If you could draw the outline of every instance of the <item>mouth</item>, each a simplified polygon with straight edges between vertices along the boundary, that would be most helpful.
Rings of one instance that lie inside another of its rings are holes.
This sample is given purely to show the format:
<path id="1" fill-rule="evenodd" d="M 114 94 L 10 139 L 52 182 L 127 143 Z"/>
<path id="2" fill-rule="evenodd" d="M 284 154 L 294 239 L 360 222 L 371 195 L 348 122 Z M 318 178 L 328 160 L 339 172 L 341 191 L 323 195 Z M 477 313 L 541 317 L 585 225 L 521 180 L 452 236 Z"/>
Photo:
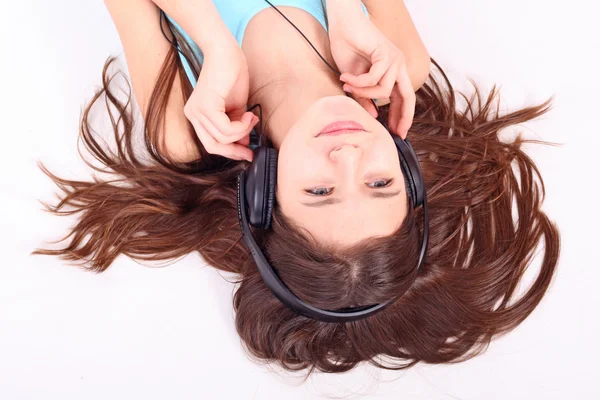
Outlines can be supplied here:
<path id="1" fill-rule="evenodd" d="M 324 136 L 333 136 L 352 133 L 361 132 L 365 131 L 364 127 L 358 123 L 353 121 L 338 121 L 325 126 L 315 137 Z"/>

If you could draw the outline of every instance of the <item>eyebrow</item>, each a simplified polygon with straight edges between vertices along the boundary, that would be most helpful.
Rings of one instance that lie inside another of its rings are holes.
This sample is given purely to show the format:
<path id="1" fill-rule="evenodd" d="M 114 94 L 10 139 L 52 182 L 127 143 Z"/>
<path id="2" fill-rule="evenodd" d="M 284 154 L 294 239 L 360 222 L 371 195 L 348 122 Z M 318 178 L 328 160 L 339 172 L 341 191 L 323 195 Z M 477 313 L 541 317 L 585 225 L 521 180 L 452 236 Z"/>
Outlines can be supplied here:
<path id="1" fill-rule="evenodd" d="M 321 207 L 329 205 L 342 203 L 343 201 L 338 198 L 329 198 L 314 202 L 303 202 L 302 205 L 309 207 Z M 380 199 L 384 199 L 394 197 L 399 195 L 403 190 L 399 190 L 394 192 L 388 192 L 374 191 L 369 194 L 369 197 L 374 198 Z"/>

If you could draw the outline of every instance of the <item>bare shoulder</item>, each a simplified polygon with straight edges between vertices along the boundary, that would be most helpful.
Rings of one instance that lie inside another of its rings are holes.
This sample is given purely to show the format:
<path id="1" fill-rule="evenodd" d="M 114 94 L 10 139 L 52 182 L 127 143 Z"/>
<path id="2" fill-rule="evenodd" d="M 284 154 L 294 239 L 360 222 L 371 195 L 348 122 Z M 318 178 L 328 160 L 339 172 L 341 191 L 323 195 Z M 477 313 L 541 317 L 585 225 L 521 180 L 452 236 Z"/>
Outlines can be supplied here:
<path id="1" fill-rule="evenodd" d="M 160 10 L 152 0 L 103 0 L 112 18 L 119 35 L 123 48 L 136 100 L 144 118 L 146 119 L 150 101 L 164 64 L 171 49 L 171 45 L 164 36 L 160 24 Z M 181 82 L 178 71 L 175 75 L 165 110 L 165 128 L 158 134 L 163 136 L 165 148 L 161 149 L 173 159 L 181 161 L 189 161 L 197 159 L 199 155 L 195 146 L 192 132 L 183 110 L 185 103 Z"/>

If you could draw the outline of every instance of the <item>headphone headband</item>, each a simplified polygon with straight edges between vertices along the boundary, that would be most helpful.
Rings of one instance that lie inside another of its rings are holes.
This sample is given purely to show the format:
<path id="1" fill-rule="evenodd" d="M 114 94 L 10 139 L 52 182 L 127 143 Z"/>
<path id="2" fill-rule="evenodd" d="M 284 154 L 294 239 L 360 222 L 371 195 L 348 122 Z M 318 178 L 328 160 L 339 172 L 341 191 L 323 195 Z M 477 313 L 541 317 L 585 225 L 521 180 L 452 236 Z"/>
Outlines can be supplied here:
<path id="1" fill-rule="evenodd" d="M 298 297 L 284 284 L 268 262 L 256 242 L 250 230 L 246 209 L 246 202 L 243 189 L 246 181 L 245 172 L 243 171 L 238 175 L 237 188 L 237 200 L 238 218 L 243 240 L 250 251 L 261 275 L 263 280 L 275 296 L 285 305 L 297 313 L 315 319 L 327 322 L 348 322 L 365 318 L 392 304 L 395 300 L 384 303 L 337 310 L 324 310 L 313 306 L 305 302 Z"/>
<path id="2" fill-rule="evenodd" d="M 305 302 L 298 297 L 284 284 L 266 258 L 253 237 L 248 220 L 246 192 L 247 184 L 247 171 L 243 171 L 238 175 L 237 184 L 237 203 L 238 219 L 243 241 L 251 253 L 263 280 L 270 290 L 283 304 L 297 313 L 313 319 L 329 322 L 348 322 L 366 318 L 380 311 L 396 301 L 402 294 L 396 298 L 384 303 L 333 310 L 320 309 Z M 400 159 L 406 161 L 407 168 L 403 168 L 403 172 L 413 188 L 412 201 L 414 208 L 422 204 L 424 222 L 420 253 L 417 265 L 417 273 L 420 269 L 423 262 L 428 242 L 429 223 L 427 201 L 420 166 L 410 142 L 394 138 L 397 147 Z M 274 188 L 257 188 L 254 182 L 251 186 L 256 190 L 262 190 L 263 194 L 269 192 L 274 195 Z M 262 222 L 256 226 L 263 229 L 269 226 L 271 221 L 258 220 Z M 273 168 L 273 166 L 263 165 L 263 168 Z"/>
<path id="3" fill-rule="evenodd" d="M 397 300 L 397 298 L 384 303 L 337 310 L 325 310 L 317 308 L 306 303 L 299 298 L 284 284 L 268 262 L 256 242 L 251 232 L 248 220 L 247 209 L 249 201 L 251 225 L 264 230 L 269 228 L 275 200 L 275 194 L 277 163 L 277 154 L 275 150 L 266 148 L 259 138 L 259 146 L 249 176 L 244 170 L 239 174 L 237 184 L 237 196 L 238 218 L 243 240 L 249 249 L 258 268 L 263 280 L 275 296 L 286 306 L 296 312 L 311 318 L 327 322 L 347 322 L 366 318 L 385 308 Z M 417 267 L 418 273 L 423 262 L 428 242 L 429 224 L 427 202 L 423 177 L 419 162 L 410 142 L 393 135 L 397 149 L 413 207 L 423 206 L 423 215 L 424 221 L 422 242 Z M 264 0 L 272 7 L 300 33 L 327 66 L 340 77 L 341 74 L 326 61 L 303 33 L 276 7 L 268 0 Z M 262 110 L 259 105 L 260 118 L 262 122 Z M 371 99 L 372 104 L 377 108 L 375 102 Z M 246 195 L 250 196 L 250 200 L 246 200 Z M 386 128 L 388 124 L 382 122 Z M 262 126 L 260 134 L 262 139 Z"/>

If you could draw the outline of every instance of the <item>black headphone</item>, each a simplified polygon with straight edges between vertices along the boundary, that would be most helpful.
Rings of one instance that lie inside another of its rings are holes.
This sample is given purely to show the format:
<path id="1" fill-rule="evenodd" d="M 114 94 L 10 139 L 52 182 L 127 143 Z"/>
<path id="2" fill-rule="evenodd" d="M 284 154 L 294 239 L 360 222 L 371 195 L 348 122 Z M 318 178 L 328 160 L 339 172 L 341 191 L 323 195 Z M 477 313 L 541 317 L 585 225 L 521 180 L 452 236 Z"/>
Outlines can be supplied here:
<path id="1" fill-rule="evenodd" d="M 276 149 L 267 146 L 262 143 L 262 125 L 257 145 L 253 150 L 254 154 L 253 160 L 249 168 L 238 175 L 237 184 L 237 198 L 238 218 L 243 240 L 249 249 L 264 281 L 275 296 L 285 305 L 297 313 L 313 319 L 329 322 L 347 322 L 366 318 L 385 308 L 398 299 L 392 299 L 385 303 L 334 310 L 325 310 L 309 305 L 299 298 L 283 283 L 267 260 L 254 239 L 250 227 L 266 230 L 270 228 L 275 199 L 278 153 Z M 417 273 L 421 268 L 427 247 L 429 232 L 429 220 L 426 193 L 422 171 L 418 159 L 410 141 L 392 134 L 398 153 L 408 195 L 413 207 L 423 206 L 423 228 L 421 246 L 417 266 Z M 328 63 L 305 35 L 276 7 L 268 0 L 264 0 L 294 27 L 304 38 L 326 65 L 339 76 L 339 72 Z M 165 15 L 161 9 L 160 18 L 161 30 L 164 36 L 186 61 L 197 77 L 198 73 L 189 59 L 174 40 L 170 39 L 163 30 L 163 19 Z M 263 120 L 261 105 L 255 105 L 259 107 L 261 125 Z M 389 132 L 389 128 L 384 120 L 379 120 Z M 169 24 L 167 24 L 172 36 L 175 36 Z M 375 101 L 371 100 L 376 107 Z"/>
<path id="2" fill-rule="evenodd" d="M 264 282 L 278 299 L 285 305 L 297 313 L 315 319 L 327 322 L 347 322 L 367 318 L 396 301 L 396 298 L 385 303 L 335 310 L 323 310 L 306 303 L 295 295 L 282 281 L 269 263 L 253 237 L 250 226 L 256 229 L 266 230 L 270 228 L 275 199 L 277 176 L 278 153 L 276 149 L 268 147 L 260 143 L 254 150 L 254 158 L 249 168 L 238 175 L 237 186 L 237 196 L 238 218 L 243 240 L 250 251 Z M 421 269 L 428 242 L 428 214 L 426 194 L 422 171 L 413 147 L 408 139 L 404 140 L 396 135 L 392 135 L 398 152 L 402 171 L 405 179 L 408 197 L 414 209 L 422 205 L 424 220 L 422 242 L 417 267 L 417 272 Z M 387 124 L 380 120 L 388 130 Z"/>

